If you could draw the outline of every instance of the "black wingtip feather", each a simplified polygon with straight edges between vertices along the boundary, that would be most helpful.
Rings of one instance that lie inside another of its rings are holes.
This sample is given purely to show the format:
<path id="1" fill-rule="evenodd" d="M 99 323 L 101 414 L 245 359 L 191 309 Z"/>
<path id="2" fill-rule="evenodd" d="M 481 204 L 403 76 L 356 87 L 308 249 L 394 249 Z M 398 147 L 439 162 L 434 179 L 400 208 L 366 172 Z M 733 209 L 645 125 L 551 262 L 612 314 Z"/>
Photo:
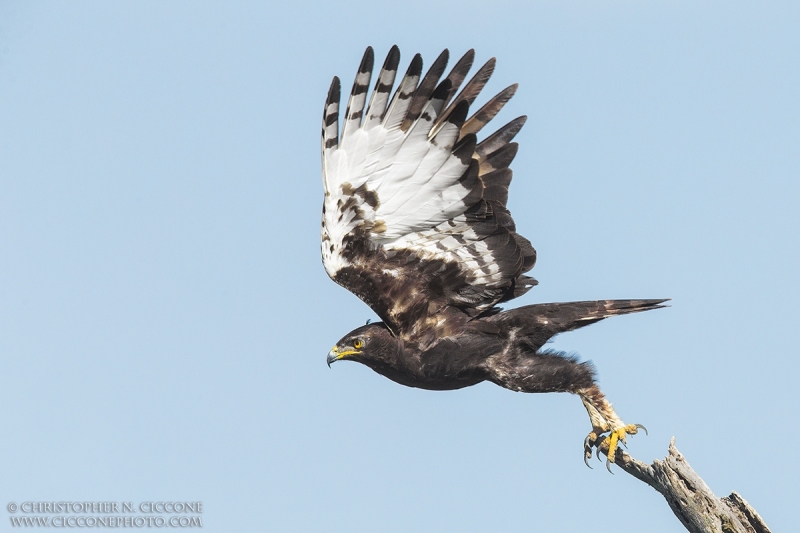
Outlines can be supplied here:
<path id="1" fill-rule="evenodd" d="M 399 47 L 395 43 L 390 49 L 387 55 L 386 59 L 384 63 L 384 68 L 388 70 L 396 70 L 400 60 L 400 51 Z"/>
<path id="2" fill-rule="evenodd" d="M 334 102 L 338 102 L 340 99 L 341 84 L 340 80 L 338 76 L 334 76 L 330 87 L 328 92 L 328 96 L 326 100 L 326 105 Z"/>
<path id="3" fill-rule="evenodd" d="M 410 63 L 407 71 L 406 76 L 420 76 L 422 71 L 423 63 L 421 54 L 417 53 L 412 59 Z"/>
<path id="4" fill-rule="evenodd" d="M 371 72 L 373 68 L 374 64 L 374 51 L 372 47 L 368 46 L 365 51 L 360 64 L 358 72 L 360 73 Z"/>

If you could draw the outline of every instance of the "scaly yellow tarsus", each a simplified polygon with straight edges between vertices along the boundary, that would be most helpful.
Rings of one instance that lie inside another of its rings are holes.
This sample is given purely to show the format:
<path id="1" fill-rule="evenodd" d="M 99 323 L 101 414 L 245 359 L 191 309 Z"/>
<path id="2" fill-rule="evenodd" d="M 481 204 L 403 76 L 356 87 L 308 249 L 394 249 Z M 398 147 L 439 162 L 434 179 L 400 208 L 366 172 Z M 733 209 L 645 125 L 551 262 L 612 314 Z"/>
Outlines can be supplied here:
<path id="1" fill-rule="evenodd" d="M 631 424 L 619 427 L 611 431 L 608 438 L 608 447 L 606 467 L 610 472 L 610 464 L 615 462 L 617 449 L 619 443 L 626 444 L 626 435 L 633 435 L 637 434 L 639 429 L 643 429 L 647 435 L 647 429 L 642 424 Z"/>
<path id="2" fill-rule="evenodd" d="M 623 427 L 612 431 L 609 436 L 609 442 L 607 456 L 607 465 L 614 462 L 616 450 L 618 445 L 618 440 L 622 439 L 624 442 L 625 436 L 625 428 Z"/>

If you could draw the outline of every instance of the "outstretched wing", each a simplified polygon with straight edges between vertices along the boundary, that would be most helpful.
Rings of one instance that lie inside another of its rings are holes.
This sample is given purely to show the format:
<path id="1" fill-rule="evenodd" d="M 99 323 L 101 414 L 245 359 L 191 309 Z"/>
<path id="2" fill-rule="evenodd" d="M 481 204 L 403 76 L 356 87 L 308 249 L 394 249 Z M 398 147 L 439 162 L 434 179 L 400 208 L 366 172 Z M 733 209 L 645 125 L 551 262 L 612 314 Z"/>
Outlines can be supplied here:
<path id="1" fill-rule="evenodd" d="M 394 45 L 386 59 L 366 106 L 374 58 L 372 48 L 367 48 L 354 82 L 340 134 L 339 121 L 340 82 L 334 77 L 323 114 L 322 143 L 324 197 L 321 244 L 324 267 L 331 278 L 364 300 L 396 335 L 407 338 L 446 333 L 448 329 L 489 310 L 498 303 L 520 296 L 537 283 L 523 274 L 534 266 L 536 253 L 528 240 L 518 235 L 506 205 L 512 173 L 508 167 L 518 150 L 512 140 L 527 118 L 519 117 L 478 143 L 476 135 L 516 92 L 516 84 L 506 88 L 468 118 L 469 108 L 493 72 L 496 60 L 490 59 L 456 95 L 473 63 L 474 50 L 467 52 L 441 82 L 449 54 L 445 49 L 422 78 L 422 59 L 417 53 L 390 100 L 401 54 Z"/>

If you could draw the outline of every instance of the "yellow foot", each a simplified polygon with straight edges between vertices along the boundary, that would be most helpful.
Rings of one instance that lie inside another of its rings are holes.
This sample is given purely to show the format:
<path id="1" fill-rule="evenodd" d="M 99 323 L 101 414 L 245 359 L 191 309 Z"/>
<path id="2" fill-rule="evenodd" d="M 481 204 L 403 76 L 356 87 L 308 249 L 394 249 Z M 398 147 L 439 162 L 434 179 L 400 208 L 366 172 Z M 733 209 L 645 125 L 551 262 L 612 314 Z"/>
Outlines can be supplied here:
<path id="1" fill-rule="evenodd" d="M 643 429 L 646 435 L 648 430 L 641 424 L 629 424 L 631 425 L 620 426 L 610 431 L 607 436 L 603 436 L 603 431 L 596 428 L 591 432 L 587 436 L 584 442 L 584 460 L 586 465 L 590 467 L 588 460 L 592 455 L 592 447 L 596 449 L 599 460 L 602 447 L 607 446 L 606 456 L 607 456 L 606 466 L 610 473 L 610 464 L 615 462 L 617 449 L 620 443 L 625 445 L 627 435 L 632 435 L 637 434 L 639 429 Z"/>

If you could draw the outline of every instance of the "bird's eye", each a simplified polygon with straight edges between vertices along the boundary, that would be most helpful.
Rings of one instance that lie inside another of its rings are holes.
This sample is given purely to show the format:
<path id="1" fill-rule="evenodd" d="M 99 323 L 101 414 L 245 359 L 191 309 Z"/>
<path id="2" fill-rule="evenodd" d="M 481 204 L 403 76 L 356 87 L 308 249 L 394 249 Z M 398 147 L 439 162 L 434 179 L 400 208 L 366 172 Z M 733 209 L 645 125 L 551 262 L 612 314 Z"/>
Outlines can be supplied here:
<path id="1" fill-rule="evenodd" d="M 364 346 L 364 342 L 360 339 L 356 339 L 353 343 L 353 347 L 356 349 L 359 349 L 363 347 Z"/>

